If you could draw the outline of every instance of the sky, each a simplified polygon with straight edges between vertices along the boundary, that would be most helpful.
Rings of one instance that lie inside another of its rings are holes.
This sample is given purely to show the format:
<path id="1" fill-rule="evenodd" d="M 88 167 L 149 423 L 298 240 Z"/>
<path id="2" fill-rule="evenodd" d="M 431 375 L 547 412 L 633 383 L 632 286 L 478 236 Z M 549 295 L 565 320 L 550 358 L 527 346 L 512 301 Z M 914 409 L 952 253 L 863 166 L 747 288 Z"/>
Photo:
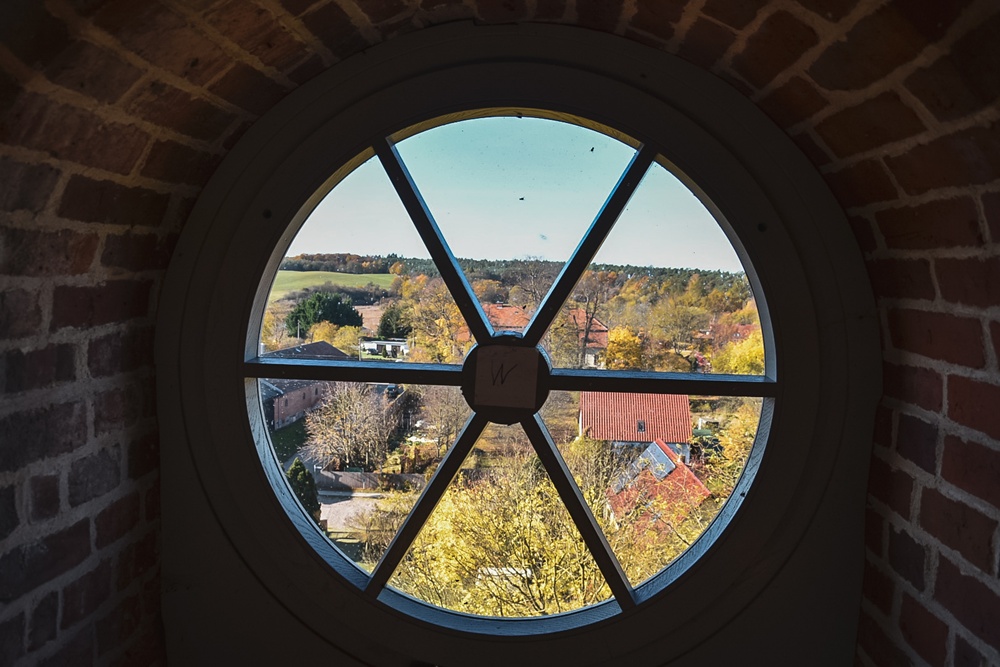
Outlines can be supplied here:
<path id="1" fill-rule="evenodd" d="M 397 143 L 398 151 L 454 254 L 459 258 L 514 259 L 533 257 L 559 261 L 567 260 L 634 155 L 634 149 L 602 133 L 559 121 L 535 118 L 497 117 L 459 121 L 428 130 Z M 654 162 L 594 260 L 598 263 L 743 271 L 738 258 L 717 223 L 700 201 L 667 170 Z M 355 253 L 365 255 L 429 256 L 376 157 L 372 158 L 341 181 L 311 213 L 286 254 L 290 256 L 305 253 Z"/>

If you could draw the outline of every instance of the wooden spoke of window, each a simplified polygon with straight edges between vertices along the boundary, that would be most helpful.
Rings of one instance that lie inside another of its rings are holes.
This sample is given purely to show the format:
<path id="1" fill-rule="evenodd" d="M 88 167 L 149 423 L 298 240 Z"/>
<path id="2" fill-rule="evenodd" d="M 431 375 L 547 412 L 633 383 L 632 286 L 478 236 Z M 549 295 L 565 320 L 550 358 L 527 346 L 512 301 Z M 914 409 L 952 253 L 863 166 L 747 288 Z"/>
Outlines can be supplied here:
<path id="1" fill-rule="evenodd" d="M 521 424 L 558 493 L 609 586 L 622 611 L 635 607 L 636 603 L 633 590 L 620 564 L 595 518 L 540 416 L 536 414 L 533 418 L 522 421 Z"/>
<path id="2" fill-rule="evenodd" d="M 243 368 L 245 377 L 331 381 L 460 386 L 462 366 L 445 364 L 311 359 L 258 357 L 244 363 Z"/>
<path id="3" fill-rule="evenodd" d="M 365 591 L 373 597 L 377 597 L 385 586 L 437 504 L 488 423 L 487 419 L 477 414 L 472 414 L 466 423 L 456 441 L 447 452 L 409 514 L 373 571 Z"/>
<path id="4" fill-rule="evenodd" d="M 633 157 L 609 195 L 605 203 L 543 300 L 524 333 L 524 344 L 533 346 L 538 344 L 598 251 L 655 158 L 656 152 L 652 147 L 644 145 Z"/>
<path id="5" fill-rule="evenodd" d="M 778 386 L 775 380 L 766 376 L 688 373 L 671 373 L 651 371 L 613 371 L 594 369 L 555 368 L 548 379 L 550 390 L 667 394 L 680 394 L 700 396 L 736 396 L 773 397 L 777 395 Z"/>
<path id="6" fill-rule="evenodd" d="M 432 258 L 445 284 L 451 293 L 471 332 L 477 342 L 482 343 L 493 336 L 493 329 L 478 299 L 472 289 L 394 145 L 387 138 L 374 143 L 374 150 Z"/>

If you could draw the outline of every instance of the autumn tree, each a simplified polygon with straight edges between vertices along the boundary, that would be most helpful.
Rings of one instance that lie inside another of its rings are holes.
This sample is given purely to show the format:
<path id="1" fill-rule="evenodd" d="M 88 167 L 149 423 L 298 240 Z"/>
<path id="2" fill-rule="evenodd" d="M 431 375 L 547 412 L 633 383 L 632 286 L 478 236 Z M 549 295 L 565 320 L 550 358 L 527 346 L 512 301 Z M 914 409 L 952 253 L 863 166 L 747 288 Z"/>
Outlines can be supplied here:
<path id="1" fill-rule="evenodd" d="M 433 429 L 439 448 L 450 446 L 454 441 L 470 413 L 470 409 L 458 387 L 433 385 L 414 388 L 419 396 L 421 407 L 421 416 Z"/>
<path id="2" fill-rule="evenodd" d="M 608 369 L 615 370 L 640 370 L 645 368 L 645 358 L 642 339 L 630 327 L 620 326 L 611 329 L 608 334 L 608 344 L 605 354 L 605 364 Z"/>
<path id="3" fill-rule="evenodd" d="M 304 508 L 315 520 L 319 520 L 321 507 L 318 497 L 318 491 L 315 480 L 301 460 L 297 456 L 286 473 L 290 486 Z"/>
<path id="4" fill-rule="evenodd" d="M 381 465 L 387 456 L 390 441 L 398 427 L 398 412 L 393 409 L 384 393 L 371 385 L 356 383 L 332 383 L 325 397 L 318 408 L 305 416 L 307 438 L 302 451 L 303 455 L 316 461 L 323 467 L 338 463 L 347 466 L 358 465 L 369 471 Z"/>
<path id="5" fill-rule="evenodd" d="M 760 375 L 764 373 L 764 350 L 762 332 L 758 329 L 743 339 L 734 341 L 725 346 L 712 360 L 713 371 L 720 373 Z"/>

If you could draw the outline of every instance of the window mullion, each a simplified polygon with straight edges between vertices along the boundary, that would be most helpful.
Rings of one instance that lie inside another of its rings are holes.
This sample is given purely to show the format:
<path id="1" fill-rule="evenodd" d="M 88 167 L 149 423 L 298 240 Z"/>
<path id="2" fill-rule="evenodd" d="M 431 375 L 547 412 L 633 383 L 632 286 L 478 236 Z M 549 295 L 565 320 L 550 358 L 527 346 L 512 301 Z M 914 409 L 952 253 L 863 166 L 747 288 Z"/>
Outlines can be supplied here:
<path id="1" fill-rule="evenodd" d="M 549 388 L 553 391 L 590 391 L 632 393 L 706 395 L 756 397 L 775 397 L 778 391 L 778 383 L 768 376 L 689 373 L 667 373 L 669 372 L 554 368 L 549 378 Z"/>
<path id="2" fill-rule="evenodd" d="M 541 303 L 524 334 L 525 344 L 537 345 L 598 251 L 655 158 L 657 150 L 645 144 L 633 157 L 588 230 Z"/>
<path id="3" fill-rule="evenodd" d="M 482 343 L 493 336 L 493 330 L 483 309 L 467 280 L 396 148 L 387 137 L 375 142 L 373 147 L 390 180 L 426 247 L 476 341 Z"/>
<path id="4" fill-rule="evenodd" d="M 554 443 L 540 416 L 536 414 L 533 418 L 524 420 L 521 424 L 575 524 L 622 610 L 633 608 L 636 604 L 634 592 L 618 560 L 610 546 L 603 531 L 598 524 L 565 462 Z"/>
<path id="5" fill-rule="evenodd" d="M 466 423 L 456 441 L 443 458 L 409 514 L 373 571 L 365 591 L 376 598 L 384 587 L 439 501 L 488 423 L 487 419 L 477 414 L 473 414 Z"/>

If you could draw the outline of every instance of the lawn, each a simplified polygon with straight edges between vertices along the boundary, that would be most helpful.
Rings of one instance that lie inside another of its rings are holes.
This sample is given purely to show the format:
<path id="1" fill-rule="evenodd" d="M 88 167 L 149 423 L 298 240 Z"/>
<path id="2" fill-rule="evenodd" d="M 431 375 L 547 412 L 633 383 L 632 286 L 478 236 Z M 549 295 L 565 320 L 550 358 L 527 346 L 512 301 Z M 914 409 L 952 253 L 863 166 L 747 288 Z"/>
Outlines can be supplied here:
<path id="1" fill-rule="evenodd" d="M 350 287 L 362 287 L 371 282 L 385 290 L 390 287 L 395 276 L 391 274 L 352 274 L 335 272 L 315 271 L 278 271 L 277 275 L 268 300 L 272 302 L 282 298 L 289 293 L 311 287 L 315 287 L 328 283 Z"/>
<path id="2" fill-rule="evenodd" d="M 292 424 L 276 431 L 271 432 L 271 440 L 279 460 L 283 463 L 288 459 L 296 454 L 298 450 L 305 442 L 307 435 L 305 429 L 305 419 L 300 419 Z"/>

